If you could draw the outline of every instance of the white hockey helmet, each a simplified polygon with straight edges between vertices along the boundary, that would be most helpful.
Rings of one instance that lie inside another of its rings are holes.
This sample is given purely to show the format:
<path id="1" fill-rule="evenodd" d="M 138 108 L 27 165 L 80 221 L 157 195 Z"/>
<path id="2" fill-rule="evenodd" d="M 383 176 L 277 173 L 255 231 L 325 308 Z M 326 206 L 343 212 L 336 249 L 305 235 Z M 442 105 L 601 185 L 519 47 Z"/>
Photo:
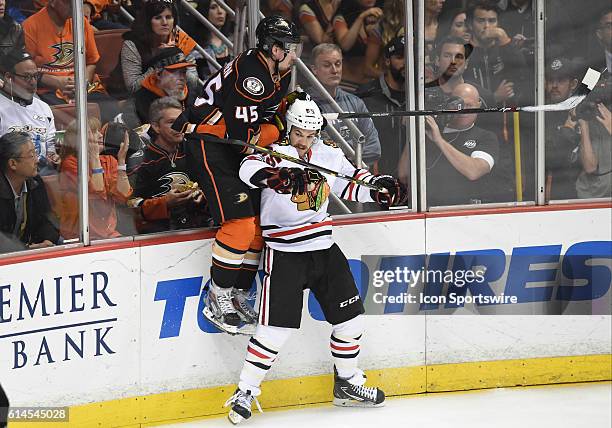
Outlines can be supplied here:
<path id="1" fill-rule="evenodd" d="M 303 129 L 320 131 L 324 124 L 324 119 L 317 104 L 313 101 L 311 99 L 306 93 L 304 97 L 297 98 L 289 107 L 286 113 L 287 130 L 287 134 L 290 133 L 293 126 Z"/>

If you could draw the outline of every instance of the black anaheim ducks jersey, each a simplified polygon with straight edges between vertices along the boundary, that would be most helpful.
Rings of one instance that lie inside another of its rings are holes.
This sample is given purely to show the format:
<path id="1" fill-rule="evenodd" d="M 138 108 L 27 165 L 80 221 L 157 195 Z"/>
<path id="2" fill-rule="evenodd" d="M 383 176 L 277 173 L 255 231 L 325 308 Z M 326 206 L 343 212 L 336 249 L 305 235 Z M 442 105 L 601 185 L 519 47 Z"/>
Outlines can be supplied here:
<path id="1" fill-rule="evenodd" d="M 152 232 L 189 227 L 199 227 L 208 223 L 209 217 L 205 206 L 194 206 L 190 204 L 171 208 L 167 206 L 165 195 L 172 189 L 176 188 L 180 191 L 192 181 L 188 169 L 187 157 L 184 150 L 184 141 L 175 153 L 170 153 L 161 147 L 152 142 L 144 150 L 144 154 L 142 162 L 134 171 L 131 177 L 135 183 L 133 195 L 127 204 L 133 208 L 140 208 L 142 218 L 145 222 L 140 228 L 145 232 Z"/>
<path id="2" fill-rule="evenodd" d="M 275 82 L 268 68 L 264 55 L 258 49 L 250 49 L 241 54 L 208 79 L 201 94 L 196 98 L 192 106 L 175 121 L 173 128 L 178 131 L 185 132 L 193 132 L 197 128 L 197 132 L 211 133 L 217 136 L 249 141 L 250 137 L 259 131 L 260 125 L 266 122 L 276 111 L 288 89 L 290 81 L 290 70 L 282 71 L 279 82 Z"/>

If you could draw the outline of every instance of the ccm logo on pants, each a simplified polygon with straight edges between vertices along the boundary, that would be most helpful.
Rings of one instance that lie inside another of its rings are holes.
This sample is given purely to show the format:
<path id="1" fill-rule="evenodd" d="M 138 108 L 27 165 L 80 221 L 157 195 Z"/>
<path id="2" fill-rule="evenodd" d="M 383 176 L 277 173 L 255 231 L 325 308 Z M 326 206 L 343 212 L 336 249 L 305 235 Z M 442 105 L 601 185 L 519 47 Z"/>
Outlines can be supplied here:
<path id="1" fill-rule="evenodd" d="M 340 307 L 342 308 L 347 306 L 355 302 L 361 298 L 359 297 L 361 296 L 357 295 L 353 297 L 340 303 L 339 306 Z"/>

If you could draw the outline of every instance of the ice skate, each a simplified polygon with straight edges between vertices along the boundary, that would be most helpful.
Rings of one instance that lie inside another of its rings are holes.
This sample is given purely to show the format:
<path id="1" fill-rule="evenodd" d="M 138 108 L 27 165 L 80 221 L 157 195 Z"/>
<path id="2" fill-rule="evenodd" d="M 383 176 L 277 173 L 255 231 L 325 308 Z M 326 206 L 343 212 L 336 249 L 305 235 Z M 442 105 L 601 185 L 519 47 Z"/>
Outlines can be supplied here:
<path id="1" fill-rule="evenodd" d="M 259 403 L 255 396 L 251 395 L 250 391 L 244 392 L 238 388 L 237 388 L 233 395 L 225 402 L 224 407 L 231 406 L 228 418 L 235 426 L 244 420 L 251 418 L 251 408 L 252 402 L 255 401 L 257 407 L 260 412 L 263 413 Z"/>
<path id="2" fill-rule="evenodd" d="M 244 323 L 249 324 L 257 324 L 258 320 L 258 314 L 253 308 L 249 301 L 251 297 L 249 290 L 243 290 L 234 288 L 233 303 L 236 310 Z"/>
<path id="3" fill-rule="evenodd" d="M 364 386 L 366 379 L 365 375 L 360 369 L 355 375 L 349 379 L 340 379 L 334 366 L 334 388 L 333 393 L 334 397 L 333 404 L 337 406 L 350 407 L 380 407 L 384 406 L 385 399 L 385 395 L 383 391 L 375 387 L 368 387 Z"/>
<path id="4" fill-rule="evenodd" d="M 230 334 L 241 334 L 238 328 L 240 324 L 241 319 L 234 306 L 232 299 L 233 292 L 232 288 L 222 288 L 217 286 L 211 281 L 205 301 L 205 306 L 202 312 L 206 318 L 219 329 Z"/>

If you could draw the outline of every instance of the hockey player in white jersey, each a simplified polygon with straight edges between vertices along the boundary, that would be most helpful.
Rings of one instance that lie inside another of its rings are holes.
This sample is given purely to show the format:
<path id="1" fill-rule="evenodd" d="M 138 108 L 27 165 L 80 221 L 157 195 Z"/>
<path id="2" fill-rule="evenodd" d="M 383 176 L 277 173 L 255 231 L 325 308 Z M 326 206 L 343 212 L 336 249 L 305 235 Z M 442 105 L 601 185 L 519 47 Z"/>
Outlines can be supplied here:
<path id="1" fill-rule="evenodd" d="M 358 358 L 364 326 L 362 316 L 364 309 L 346 258 L 332 238 L 332 222 L 327 212 L 329 192 L 333 192 L 344 199 L 362 202 L 377 202 L 385 207 L 403 204 L 407 198 L 406 190 L 392 176 L 376 176 L 363 169 L 356 168 L 333 143 L 321 141 L 319 136 L 324 120 L 317 105 L 305 94 L 289 107 L 286 115 L 287 138 L 271 147 L 275 150 L 377 185 L 387 191 L 379 192 L 308 168 L 302 169 L 292 162 L 261 154 L 248 155 L 242 162 L 239 173 L 242 180 L 249 186 L 263 188 L 261 203 L 261 225 L 266 246 L 264 256 L 264 277 L 260 299 L 259 322 L 254 336 L 250 339 L 244 364 L 236 392 L 225 403 L 230 407 L 229 420 L 235 424 L 251 417 L 251 405 L 260 393 L 260 385 L 292 331 L 300 327 L 304 288 L 309 288 L 320 304 L 326 319 L 332 326 L 330 348 L 334 363 L 334 405 L 345 406 L 376 407 L 384 405 L 385 395 L 379 388 L 365 386 L 365 375 L 358 367 Z"/>

